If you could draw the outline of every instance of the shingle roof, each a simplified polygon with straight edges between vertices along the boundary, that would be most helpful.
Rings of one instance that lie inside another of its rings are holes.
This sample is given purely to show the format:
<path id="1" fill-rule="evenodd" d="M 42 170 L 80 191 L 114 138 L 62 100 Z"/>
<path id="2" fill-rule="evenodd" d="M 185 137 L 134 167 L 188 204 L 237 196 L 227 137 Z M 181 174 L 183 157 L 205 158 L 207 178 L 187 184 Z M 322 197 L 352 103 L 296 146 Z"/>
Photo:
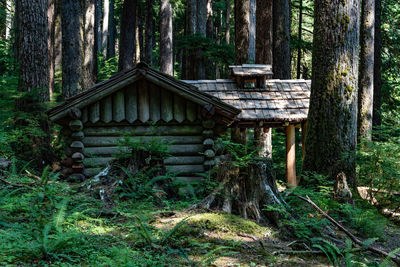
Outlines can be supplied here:
<path id="1" fill-rule="evenodd" d="M 309 104 L 311 81 L 301 80 L 266 80 L 266 88 L 250 89 L 239 89 L 234 81 L 230 80 L 200 80 L 198 81 L 183 81 L 197 87 L 201 91 L 212 95 L 237 108 L 242 110 L 236 120 L 241 121 L 289 122 L 295 123 L 303 121 L 307 119 Z"/>
<path id="2" fill-rule="evenodd" d="M 255 76 L 272 75 L 272 67 L 271 65 L 253 64 L 242 64 L 244 65 L 230 66 L 228 67 L 232 69 L 232 71 L 233 75 L 238 76 Z"/>

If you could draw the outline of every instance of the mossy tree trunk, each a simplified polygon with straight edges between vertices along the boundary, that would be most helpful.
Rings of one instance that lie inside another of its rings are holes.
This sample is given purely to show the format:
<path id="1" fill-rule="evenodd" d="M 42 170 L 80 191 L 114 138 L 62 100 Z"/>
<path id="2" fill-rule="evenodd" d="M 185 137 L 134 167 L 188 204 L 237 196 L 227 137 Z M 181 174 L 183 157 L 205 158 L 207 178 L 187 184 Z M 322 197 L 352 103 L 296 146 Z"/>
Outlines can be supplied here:
<path id="1" fill-rule="evenodd" d="M 306 138 L 306 149 L 303 170 L 324 174 L 334 179 L 342 172 L 346 175 L 351 186 L 356 186 L 355 173 L 356 162 L 355 160 L 357 124 L 357 105 L 359 37 L 359 2 L 355 0 L 344 1 L 336 0 L 328 2 L 316 0 L 314 13 L 315 21 L 312 63 L 313 67 L 310 105 Z"/>
<path id="2" fill-rule="evenodd" d="M 172 40 L 173 36 L 172 19 L 172 10 L 171 3 L 167 0 L 161 0 L 160 13 L 160 70 L 163 72 L 168 74 L 172 76 L 173 74 L 173 50 L 172 46 L 173 46 Z"/>
<path id="3" fill-rule="evenodd" d="M 371 139 L 373 110 L 373 96 L 374 90 L 373 86 L 374 72 L 374 37 L 375 9 L 374 0 L 362 0 L 361 19 L 360 54 L 360 65 L 359 88 L 359 97 L 358 130 L 359 136 L 364 138 Z"/>
<path id="4" fill-rule="evenodd" d="M 382 4 L 381 0 L 375 0 L 375 23 L 374 28 L 375 26 L 374 51 L 374 83 L 373 88 L 374 86 L 373 109 L 373 126 L 379 126 L 381 123 L 381 116 L 380 112 L 381 108 L 381 98 L 382 76 L 381 78 L 382 60 L 381 56 L 382 50 L 381 24 L 381 14 Z"/>

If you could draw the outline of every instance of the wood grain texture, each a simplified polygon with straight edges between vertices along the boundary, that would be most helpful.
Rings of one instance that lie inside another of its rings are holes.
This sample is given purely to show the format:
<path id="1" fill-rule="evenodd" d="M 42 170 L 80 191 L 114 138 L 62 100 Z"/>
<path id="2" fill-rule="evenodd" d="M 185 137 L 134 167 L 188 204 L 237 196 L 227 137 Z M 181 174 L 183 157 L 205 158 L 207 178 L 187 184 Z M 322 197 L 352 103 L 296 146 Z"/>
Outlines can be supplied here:
<path id="1" fill-rule="evenodd" d="M 186 115 L 185 106 L 186 106 L 185 99 L 175 94 L 174 97 L 173 102 L 174 100 L 174 119 L 178 122 L 183 122 L 185 119 Z"/>
<path id="2" fill-rule="evenodd" d="M 138 117 L 141 122 L 147 122 L 150 118 L 149 101 L 149 97 L 148 84 L 142 80 L 138 82 Z"/>
<path id="3" fill-rule="evenodd" d="M 150 117 L 151 121 L 156 122 L 157 122 L 160 120 L 161 116 L 160 110 L 161 106 L 160 89 L 154 85 L 150 85 L 149 87 L 150 97 Z"/>
<path id="4" fill-rule="evenodd" d="M 113 120 L 117 122 L 120 122 L 124 120 L 125 118 L 125 105 L 124 92 L 120 90 L 115 94 L 113 96 Z"/>
<path id="5" fill-rule="evenodd" d="M 100 119 L 100 103 L 98 102 L 96 102 L 90 106 L 90 121 L 93 123 L 95 123 L 99 121 Z"/>
<path id="6" fill-rule="evenodd" d="M 128 122 L 132 123 L 137 120 L 138 116 L 138 112 L 137 93 L 137 89 L 135 85 L 131 85 L 133 86 L 128 87 L 126 91 L 126 99 L 125 104 L 126 104 L 125 108 L 126 112 L 126 118 Z"/>
<path id="7" fill-rule="evenodd" d="M 112 100 L 111 96 L 109 96 L 107 97 L 101 101 L 101 120 L 106 123 L 111 122 L 112 120 Z"/>
<path id="8" fill-rule="evenodd" d="M 173 93 L 165 89 L 164 89 L 162 90 L 161 91 L 161 117 L 164 122 L 169 122 L 173 120 Z"/>

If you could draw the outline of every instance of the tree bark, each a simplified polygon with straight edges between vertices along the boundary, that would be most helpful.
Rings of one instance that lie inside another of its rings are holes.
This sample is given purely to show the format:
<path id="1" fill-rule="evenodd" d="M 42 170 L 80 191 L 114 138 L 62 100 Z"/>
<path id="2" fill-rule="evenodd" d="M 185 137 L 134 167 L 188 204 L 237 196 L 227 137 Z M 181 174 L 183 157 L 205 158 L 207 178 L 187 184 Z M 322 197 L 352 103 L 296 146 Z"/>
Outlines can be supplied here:
<path id="1" fill-rule="evenodd" d="M 137 34 L 138 38 L 137 42 L 136 59 L 138 61 L 144 62 L 144 56 L 145 58 L 144 49 L 144 38 L 143 34 L 144 30 L 143 11 L 143 8 L 141 3 L 140 0 L 137 4 L 137 18 L 136 16 L 137 22 L 136 21 L 137 29 Z"/>
<path id="2" fill-rule="evenodd" d="M 279 79 L 291 79 L 290 58 L 290 0 L 274 0 L 273 7 L 273 68 L 274 78 Z"/>
<path id="3" fill-rule="evenodd" d="M 55 7 L 56 4 L 55 0 L 48 0 L 47 3 L 48 4 L 47 8 L 48 30 L 48 40 L 49 62 L 49 82 L 48 86 L 49 90 L 49 98 L 53 100 L 54 89 L 55 67 L 55 34 L 56 16 Z"/>
<path id="4" fill-rule="evenodd" d="M 272 65 L 272 50 L 273 43 L 272 24 L 273 26 L 272 20 L 273 0 L 257 0 L 256 15 L 256 55 L 255 64 L 268 64 Z"/>
<path id="5" fill-rule="evenodd" d="M 109 15 L 110 9 L 110 0 L 104 0 L 103 11 L 103 16 L 102 35 L 102 50 L 104 55 L 106 55 L 107 51 L 108 44 L 109 26 L 109 21 L 110 13 Z"/>
<path id="6" fill-rule="evenodd" d="M 350 185 L 354 187 L 356 183 L 355 176 L 355 153 L 357 141 L 357 106 L 359 38 L 359 1 L 353 0 L 344 2 L 336 0 L 328 4 L 321 1 L 316 1 L 314 13 L 315 19 L 314 29 L 313 56 L 312 60 L 313 68 L 310 104 L 306 137 L 306 150 L 303 168 L 304 171 L 312 171 L 326 175 L 334 180 L 339 173 L 344 173 L 348 179 Z"/>
<path id="7" fill-rule="evenodd" d="M 302 34 L 302 30 L 303 4 L 303 0 L 300 0 L 299 6 L 299 10 L 298 35 L 298 43 L 299 41 L 297 52 L 297 79 L 300 79 L 301 75 L 301 48 Z"/>
<path id="8" fill-rule="evenodd" d="M 101 52 L 102 44 L 102 26 L 101 22 L 102 16 L 102 0 L 95 0 L 95 44 L 95 48 L 96 54 Z"/>
<path id="9" fill-rule="evenodd" d="M 195 35 L 197 32 L 197 15 L 198 17 L 197 8 L 197 1 L 193 0 L 187 0 L 186 9 L 186 35 Z M 184 79 L 193 80 L 194 80 L 197 75 L 196 64 L 196 51 L 193 50 L 195 49 L 186 49 L 185 52 L 185 66 L 184 70 L 185 72 Z"/>
<path id="10" fill-rule="evenodd" d="M 38 90 L 39 102 L 45 102 L 49 101 L 49 93 L 48 89 L 49 83 L 49 58 L 48 39 L 47 0 L 39 0 L 34 3 L 30 0 L 17 0 L 17 11 L 18 15 L 17 34 L 17 43 L 19 70 L 19 84 L 18 89 L 23 92 L 30 92 L 33 90 Z M 27 103 L 33 101 L 32 98 L 22 97 L 16 101 L 16 106 L 17 110 L 24 110 Z"/>
<path id="11" fill-rule="evenodd" d="M 114 57 L 115 57 L 115 48 L 116 28 L 114 16 L 114 4 L 115 0 L 110 0 L 109 13 L 108 32 L 108 38 L 107 55 L 107 59 Z"/>
<path id="12" fill-rule="evenodd" d="M 250 0 L 235 0 L 235 64 L 237 65 L 244 64 L 248 63 L 249 57 L 249 37 L 250 15 Z"/>
<path id="13" fill-rule="evenodd" d="M 207 4 L 208 0 L 198 0 L 197 3 L 197 32 L 200 36 L 205 38 L 207 33 Z M 203 56 L 203 52 L 201 48 L 196 51 L 196 64 L 195 62 L 196 70 L 196 75 L 193 79 L 199 80 L 206 79 L 205 61 Z"/>
<path id="14" fill-rule="evenodd" d="M 82 90 L 81 84 L 82 58 L 82 54 L 81 25 L 81 7 L 79 1 L 73 0 L 64 0 L 61 2 L 62 46 L 62 80 L 63 96 L 66 98 L 72 97 Z"/>
<path id="15" fill-rule="evenodd" d="M 225 26 L 225 40 L 226 44 L 230 44 L 230 20 L 231 4 L 231 0 L 226 0 L 225 4 L 226 4 L 225 21 L 226 25 Z"/>
<path id="16" fill-rule="evenodd" d="M 160 15 L 160 70 L 165 73 L 173 76 L 173 65 L 172 32 L 172 8 L 169 0 L 161 0 Z"/>
<path id="17" fill-rule="evenodd" d="M 125 0 L 123 6 L 122 11 L 121 26 L 119 60 L 119 69 L 120 71 L 128 69 L 133 68 L 135 64 L 136 35 L 136 10 L 137 0 Z"/>
<path id="18" fill-rule="evenodd" d="M 84 54 L 83 59 L 83 66 L 82 73 L 83 79 L 82 86 L 84 91 L 88 89 L 93 86 L 96 81 L 97 71 L 97 58 L 95 46 L 96 41 L 96 37 L 95 30 L 96 32 L 95 23 L 95 4 L 96 0 L 84 0 L 84 10 L 83 14 L 84 26 L 83 32 L 84 36 L 83 41 Z"/>
<path id="19" fill-rule="evenodd" d="M 381 0 L 375 0 L 375 25 L 374 54 L 374 82 L 373 86 L 374 90 L 373 105 L 373 126 L 381 126 L 381 113 L 380 115 L 381 107 L 381 96 L 382 78 L 381 74 L 382 66 L 382 60 L 381 56 L 382 52 L 382 47 L 381 24 L 381 14 L 382 4 Z"/>
<path id="20" fill-rule="evenodd" d="M 61 5 L 60 0 L 56 0 L 56 6 L 55 13 L 56 11 L 55 22 L 55 45 L 54 43 L 55 49 L 54 55 L 55 59 L 55 72 L 60 71 L 61 71 L 62 65 L 62 35 L 61 14 Z"/>
<path id="21" fill-rule="evenodd" d="M 371 139 L 373 110 L 373 94 L 374 90 L 373 86 L 374 70 L 374 41 L 375 9 L 375 0 L 362 0 L 361 10 L 360 37 L 360 64 L 358 105 L 359 110 L 358 115 L 358 133 L 360 137 Z"/>
<path id="22" fill-rule="evenodd" d="M 256 0 L 250 0 L 250 15 L 249 34 L 249 62 L 254 63 L 255 63 L 256 54 L 255 49 L 256 51 Z"/>
<path id="23" fill-rule="evenodd" d="M 146 23 L 145 38 L 144 61 L 150 65 L 151 67 L 152 63 L 153 41 L 154 34 L 154 30 L 153 9 L 153 0 L 147 0 L 146 3 Z"/>

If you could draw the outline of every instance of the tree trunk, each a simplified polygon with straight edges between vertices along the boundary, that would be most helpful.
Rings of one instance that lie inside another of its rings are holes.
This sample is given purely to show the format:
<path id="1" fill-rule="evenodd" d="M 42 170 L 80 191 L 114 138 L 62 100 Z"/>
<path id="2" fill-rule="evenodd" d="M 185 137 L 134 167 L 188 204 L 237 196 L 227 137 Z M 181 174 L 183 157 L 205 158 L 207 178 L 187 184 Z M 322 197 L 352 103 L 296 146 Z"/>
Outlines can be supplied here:
<path id="1" fill-rule="evenodd" d="M 101 22 L 102 16 L 102 0 L 95 0 L 95 44 L 95 48 L 96 54 L 101 52 L 102 44 L 102 26 Z"/>
<path id="2" fill-rule="evenodd" d="M 274 78 L 279 79 L 290 79 L 291 75 L 290 62 L 290 0 L 274 0 L 273 7 L 273 58 L 273 68 Z"/>
<path id="3" fill-rule="evenodd" d="M 143 33 L 144 29 L 143 12 L 143 8 L 141 2 L 137 3 L 137 23 L 136 21 L 137 27 L 138 38 L 137 47 L 138 49 L 136 55 L 136 59 L 139 61 L 144 62 L 144 56 L 145 58 L 144 49 L 144 38 Z"/>
<path id="4" fill-rule="evenodd" d="M 205 38 L 207 33 L 207 4 L 208 0 L 198 0 L 197 3 L 197 32 L 200 36 Z M 205 61 L 204 58 L 202 49 L 198 49 L 196 52 L 196 75 L 193 79 L 200 80 L 206 79 Z"/>
<path id="5" fill-rule="evenodd" d="M 250 0 L 250 15 L 249 34 L 249 62 L 254 63 L 255 63 L 256 54 L 255 50 L 256 44 L 256 0 Z"/>
<path id="6" fill-rule="evenodd" d="M 150 65 L 151 67 L 152 63 L 153 41 L 154 31 L 153 9 L 153 0 L 147 0 L 146 3 L 146 23 L 145 38 L 144 61 Z"/>
<path id="7" fill-rule="evenodd" d="M 326 175 L 335 180 L 338 174 L 343 172 L 346 176 L 350 185 L 354 187 L 356 183 L 355 176 L 355 154 L 357 139 L 357 106 L 359 38 L 359 2 L 354 0 L 344 2 L 336 1 L 328 3 L 316 1 L 314 13 L 315 19 L 313 43 L 313 56 L 312 61 L 313 67 L 310 106 L 308 117 L 308 123 L 306 137 L 306 150 L 303 168 L 304 171 L 312 171 Z"/>
<path id="8" fill-rule="evenodd" d="M 303 0 L 300 0 L 299 9 L 298 35 L 298 40 L 297 66 L 297 79 L 300 79 L 301 75 L 301 50 L 302 32 L 302 20 L 303 14 Z"/>
<path id="9" fill-rule="evenodd" d="M 381 24 L 381 14 L 382 4 L 381 0 L 375 0 L 375 29 L 374 52 L 374 82 L 373 86 L 374 90 L 373 105 L 373 126 L 381 126 L 381 113 L 380 115 L 381 107 L 381 96 L 382 78 L 381 74 L 382 66 L 382 60 L 381 56 L 382 52 L 382 47 Z"/>
<path id="10" fill-rule="evenodd" d="M 272 65 L 272 59 L 273 61 L 272 52 L 273 50 L 272 25 L 273 0 L 257 0 L 256 5 L 257 5 L 256 10 L 256 52 L 255 64 L 268 64 Z M 272 132 L 270 128 L 263 129 L 258 126 L 254 131 L 254 138 L 259 149 L 259 156 L 268 158 L 272 159 Z"/>
<path id="11" fill-rule="evenodd" d="M 257 0 L 256 15 L 256 57 L 255 64 L 268 64 L 272 65 L 272 53 L 273 49 L 272 48 L 273 44 L 272 23 L 272 16 L 273 0 Z"/>
<path id="12" fill-rule="evenodd" d="M 225 40 L 226 44 L 230 44 L 230 20 L 231 4 L 231 0 L 226 0 L 225 4 L 226 4 L 225 20 L 226 24 L 225 29 Z"/>
<path id="13" fill-rule="evenodd" d="M 171 5 L 168 0 L 161 0 L 160 15 L 160 70 L 165 73 L 173 76 L 173 65 L 172 32 L 172 9 Z"/>
<path id="14" fill-rule="evenodd" d="M 110 7 L 110 0 L 104 0 L 103 11 L 103 16 L 102 35 L 102 50 L 104 55 L 106 55 L 107 51 L 108 44 L 109 28 Z"/>
<path id="15" fill-rule="evenodd" d="M 110 0 L 109 13 L 108 32 L 108 40 L 107 55 L 107 59 L 114 57 L 115 57 L 115 42 L 116 28 L 114 16 L 114 4 L 115 0 Z"/>
<path id="16" fill-rule="evenodd" d="M 197 1 L 193 0 L 187 0 L 186 13 L 186 35 L 195 35 L 197 31 Z M 185 52 L 185 67 L 184 69 L 185 73 L 184 78 L 190 80 L 194 80 L 197 75 L 196 66 L 196 53 L 197 52 L 192 49 L 186 49 Z"/>
<path id="17" fill-rule="evenodd" d="M 55 67 L 55 28 L 56 20 L 55 4 L 56 6 L 55 0 L 48 0 L 47 3 L 48 4 L 47 8 L 48 30 L 48 40 L 49 62 L 49 82 L 48 86 L 49 90 L 49 98 L 53 100 L 54 89 Z"/>
<path id="18" fill-rule="evenodd" d="M 136 9 L 137 1 L 125 0 L 123 6 L 122 10 L 121 27 L 120 41 L 119 58 L 119 69 L 120 71 L 128 69 L 133 68 L 135 64 L 136 35 Z"/>
<path id="19" fill-rule="evenodd" d="M 18 15 L 17 34 L 17 43 L 19 70 L 19 84 L 18 89 L 23 92 L 30 92 L 34 90 L 39 90 L 39 102 L 44 102 L 49 101 L 49 93 L 48 89 L 49 83 L 49 58 L 48 39 L 47 0 L 39 0 L 34 3 L 30 0 L 17 0 L 17 11 Z M 32 99 L 25 97 L 16 100 L 17 110 L 25 110 L 27 101 L 31 103 Z"/>
<path id="20" fill-rule="evenodd" d="M 84 51 L 82 75 L 83 77 L 83 81 L 82 86 L 84 91 L 88 89 L 93 86 L 96 81 L 97 72 L 97 58 L 95 46 L 96 39 L 95 30 L 95 4 L 96 0 L 84 0 L 84 10 L 83 14 L 84 24 L 83 35 L 84 33 L 83 43 Z"/>
<path id="21" fill-rule="evenodd" d="M 55 45 L 54 43 L 55 49 L 54 55 L 55 59 L 55 72 L 60 71 L 61 71 L 62 65 L 62 35 L 61 14 L 61 5 L 60 0 L 56 0 L 56 7 L 55 12 L 56 10 L 55 23 Z"/>
<path id="22" fill-rule="evenodd" d="M 249 37 L 250 15 L 250 0 L 235 0 L 235 64 L 237 65 L 244 64 L 248 63 L 249 57 Z"/>
<path id="23" fill-rule="evenodd" d="M 63 96 L 66 98 L 72 97 L 82 90 L 81 84 L 82 58 L 82 44 L 80 32 L 81 28 L 81 7 L 79 2 L 74 0 L 63 0 L 61 3 L 62 37 L 62 80 Z"/>
<path id="24" fill-rule="evenodd" d="M 374 90 L 373 86 L 374 66 L 374 41 L 375 5 L 374 0 L 362 0 L 361 11 L 361 21 L 360 28 L 361 26 L 360 45 L 360 65 L 358 110 L 359 108 L 358 117 L 358 133 L 360 137 L 371 139 L 372 127 L 373 105 L 373 94 Z"/>

